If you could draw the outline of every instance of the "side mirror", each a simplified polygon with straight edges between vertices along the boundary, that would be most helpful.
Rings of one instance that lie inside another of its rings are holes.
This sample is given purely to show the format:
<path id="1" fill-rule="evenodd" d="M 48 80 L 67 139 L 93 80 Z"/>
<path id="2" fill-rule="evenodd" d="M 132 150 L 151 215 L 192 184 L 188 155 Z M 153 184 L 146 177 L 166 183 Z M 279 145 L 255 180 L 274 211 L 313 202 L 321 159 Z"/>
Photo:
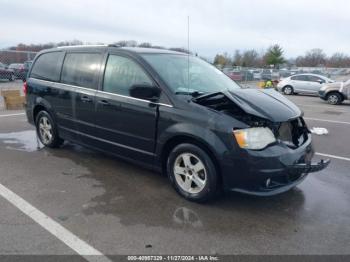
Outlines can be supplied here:
<path id="1" fill-rule="evenodd" d="M 320 79 L 316 81 L 321 84 L 325 83 L 325 81 Z"/>
<path id="2" fill-rule="evenodd" d="M 130 96 L 136 98 L 146 100 L 148 100 L 152 102 L 156 102 L 159 98 L 160 94 L 160 90 L 158 87 L 147 84 L 135 84 L 137 85 L 133 85 L 130 89 Z"/>

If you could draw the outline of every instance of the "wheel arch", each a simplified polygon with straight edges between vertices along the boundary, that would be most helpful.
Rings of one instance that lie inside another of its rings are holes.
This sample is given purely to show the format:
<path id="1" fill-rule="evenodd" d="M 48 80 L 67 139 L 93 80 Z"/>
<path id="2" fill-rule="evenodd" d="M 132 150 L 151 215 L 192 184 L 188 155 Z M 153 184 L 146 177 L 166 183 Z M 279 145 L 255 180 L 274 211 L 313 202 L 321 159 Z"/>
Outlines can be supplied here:
<path id="1" fill-rule="evenodd" d="M 290 87 L 294 93 L 295 89 L 294 88 L 291 84 L 287 84 L 282 87 L 282 90 L 283 92 L 286 87 Z"/>
<path id="2" fill-rule="evenodd" d="M 161 166 L 162 171 L 166 173 L 166 166 L 169 155 L 174 148 L 179 145 L 182 144 L 186 143 L 195 145 L 199 147 L 207 153 L 212 160 L 216 169 L 220 184 L 222 181 L 222 171 L 220 166 L 219 161 L 215 152 L 208 143 L 197 137 L 187 134 L 180 134 L 170 138 L 165 142 L 160 151 L 160 156 L 159 158 Z"/>
<path id="3" fill-rule="evenodd" d="M 345 96 L 340 92 L 338 91 L 340 90 L 332 90 L 328 92 L 327 91 L 326 98 L 327 100 L 330 95 L 335 93 L 340 95 L 342 99 L 342 101 L 345 100 Z"/>
<path id="4" fill-rule="evenodd" d="M 37 114 L 41 111 L 44 110 L 48 112 L 53 119 L 53 120 L 57 120 L 55 118 L 55 116 L 52 111 L 52 108 L 49 102 L 40 97 L 38 97 L 35 102 L 35 104 L 32 111 L 32 114 L 34 122 L 35 124 Z"/>

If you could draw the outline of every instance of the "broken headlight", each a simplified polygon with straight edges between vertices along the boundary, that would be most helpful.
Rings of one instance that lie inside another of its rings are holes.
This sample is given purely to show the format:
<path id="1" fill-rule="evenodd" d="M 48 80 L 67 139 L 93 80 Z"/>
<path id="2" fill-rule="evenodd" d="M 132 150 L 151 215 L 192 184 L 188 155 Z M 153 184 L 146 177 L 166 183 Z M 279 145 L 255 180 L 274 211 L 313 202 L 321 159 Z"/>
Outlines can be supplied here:
<path id="1" fill-rule="evenodd" d="M 264 148 L 270 144 L 275 142 L 277 140 L 276 139 L 273 133 L 270 128 L 264 127 L 254 127 L 252 128 L 243 129 L 235 130 L 233 132 L 235 137 L 238 144 L 241 148 L 248 149 L 258 150 Z"/>

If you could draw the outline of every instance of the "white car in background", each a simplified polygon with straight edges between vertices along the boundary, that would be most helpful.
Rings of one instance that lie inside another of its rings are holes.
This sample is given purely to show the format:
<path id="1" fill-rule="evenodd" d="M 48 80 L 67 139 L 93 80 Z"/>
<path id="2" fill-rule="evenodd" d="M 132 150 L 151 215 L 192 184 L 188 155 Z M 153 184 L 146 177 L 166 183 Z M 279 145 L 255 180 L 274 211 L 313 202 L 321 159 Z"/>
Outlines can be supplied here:
<path id="1" fill-rule="evenodd" d="M 264 70 L 255 70 L 251 73 L 253 73 L 253 79 L 256 80 L 261 80 L 262 78 L 262 71 Z"/>
<path id="2" fill-rule="evenodd" d="M 298 93 L 314 94 L 317 95 L 323 85 L 326 84 L 335 82 L 335 81 L 324 76 L 315 74 L 307 73 L 303 73 L 305 74 L 298 74 L 282 79 L 279 83 L 278 82 L 277 89 L 287 95 L 290 95 Z"/>

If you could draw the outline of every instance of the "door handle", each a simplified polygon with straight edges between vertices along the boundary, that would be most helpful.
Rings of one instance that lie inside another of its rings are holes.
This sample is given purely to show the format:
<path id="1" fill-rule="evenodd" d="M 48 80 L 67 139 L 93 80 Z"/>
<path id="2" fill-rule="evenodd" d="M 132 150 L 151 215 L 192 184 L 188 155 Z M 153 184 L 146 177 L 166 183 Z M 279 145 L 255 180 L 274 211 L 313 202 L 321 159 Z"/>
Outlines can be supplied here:
<path id="1" fill-rule="evenodd" d="M 92 102 L 92 99 L 90 97 L 86 96 L 82 96 L 81 99 L 82 102 L 87 103 Z"/>
<path id="2" fill-rule="evenodd" d="M 107 106 L 111 104 L 106 100 L 100 100 L 97 102 L 103 105 L 103 106 Z"/>

